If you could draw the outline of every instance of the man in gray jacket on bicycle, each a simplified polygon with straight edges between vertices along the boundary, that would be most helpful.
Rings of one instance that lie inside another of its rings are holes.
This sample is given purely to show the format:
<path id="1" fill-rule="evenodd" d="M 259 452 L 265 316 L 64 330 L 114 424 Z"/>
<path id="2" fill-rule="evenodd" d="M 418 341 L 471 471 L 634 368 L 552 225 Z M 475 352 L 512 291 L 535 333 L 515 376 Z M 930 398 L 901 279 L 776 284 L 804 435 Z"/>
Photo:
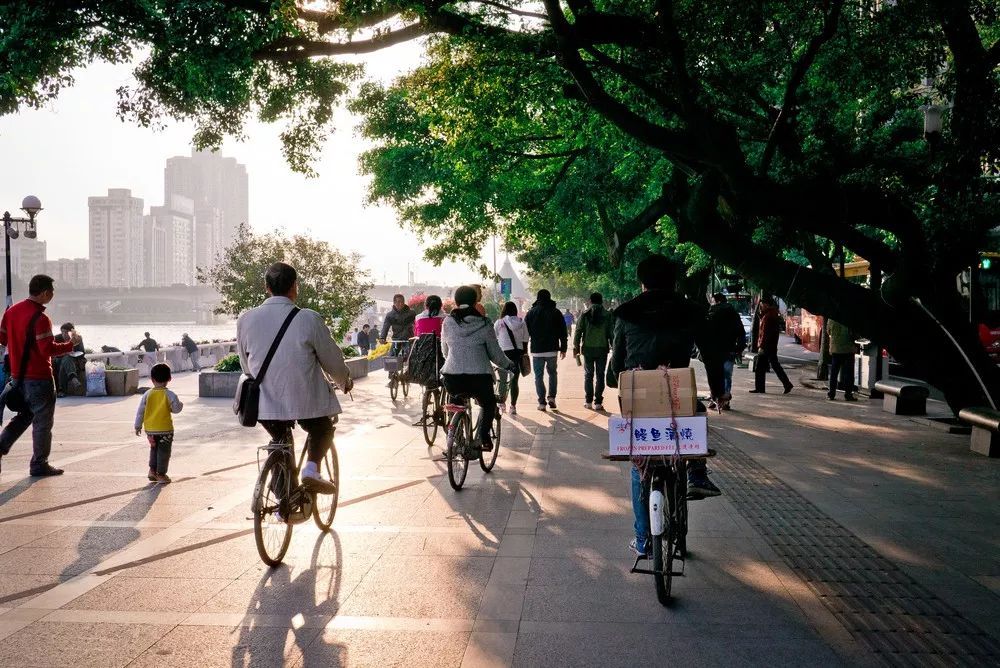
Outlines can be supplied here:
<path id="1" fill-rule="evenodd" d="M 291 321 L 277 348 L 260 390 L 258 419 L 275 442 L 290 442 L 292 426 L 296 421 L 307 434 L 308 457 L 301 473 L 302 483 L 307 489 L 321 493 L 335 493 L 334 483 L 321 477 L 319 465 L 333 441 L 336 417 L 342 410 L 330 380 L 345 392 L 351 391 L 352 381 L 342 353 L 321 316 L 311 309 L 301 309 Z M 264 275 L 268 297 L 261 305 L 242 314 L 237 321 L 237 343 L 242 372 L 256 377 L 281 326 L 294 308 L 298 293 L 297 271 L 287 263 L 275 262 Z"/>

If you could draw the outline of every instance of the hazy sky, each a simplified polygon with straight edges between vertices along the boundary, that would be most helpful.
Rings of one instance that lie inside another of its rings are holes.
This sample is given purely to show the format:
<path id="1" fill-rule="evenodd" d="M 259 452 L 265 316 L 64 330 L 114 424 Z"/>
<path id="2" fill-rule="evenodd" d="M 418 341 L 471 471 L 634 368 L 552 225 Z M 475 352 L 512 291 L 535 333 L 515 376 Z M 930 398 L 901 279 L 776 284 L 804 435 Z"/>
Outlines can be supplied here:
<path id="1" fill-rule="evenodd" d="M 148 207 L 163 204 L 163 169 L 167 157 L 190 154 L 191 124 L 173 123 L 158 133 L 119 121 L 115 114 L 116 88 L 131 81 L 131 67 L 99 64 L 76 73 L 76 84 L 46 108 L 0 117 L 0 209 L 17 213 L 23 196 L 33 193 L 41 199 L 44 209 L 39 218 L 38 237 L 48 243 L 48 259 L 88 255 L 88 196 L 105 195 L 108 188 L 129 188 Z M 399 227 L 393 210 L 381 207 L 365 207 L 366 179 L 358 174 L 357 157 L 367 146 L 354 130 L 359 120 L 342 110 L 338 113 L 335 132 L 328 140 L 316 166 L 319 176 L 311 179 L 292 172 L 282 158 L 278 136 L 282 126 L 249 123 L 246 142 L 227 141 L 221 152 L 246 165 L 249 175 L 251 225 L 260 231 L 276 226 L 327 240 L 340 249 L 362 252 L 376 282 L 405 283 L 408 261 L 417 281 L 459 283 L 475 279 L 474 271 L 456 263 L 437 268 L 422 260 L 422 249 L 414 234 Z M 386 82 L 421 60 L 419 45 L 405 44 L 367 58 L 369 76 Z"/>

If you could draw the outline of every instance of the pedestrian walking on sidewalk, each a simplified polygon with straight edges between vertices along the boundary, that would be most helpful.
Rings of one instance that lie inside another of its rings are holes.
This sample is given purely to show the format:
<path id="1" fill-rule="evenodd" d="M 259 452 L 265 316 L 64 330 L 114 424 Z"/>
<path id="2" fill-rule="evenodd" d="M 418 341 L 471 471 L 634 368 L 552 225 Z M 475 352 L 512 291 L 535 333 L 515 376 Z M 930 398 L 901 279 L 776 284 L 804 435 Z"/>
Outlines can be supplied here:
<path id="1" fill-rule="evenodd" d="M 150 448 L 148 478 L 151 482 L 166 484 L 172 482 L 167 473 L 174 437 L 172 414 L 181 412 L 183 405 L 175 393 L 166 388 L 171 379 L 171 370 L 167 364 L 159 363 L 151 367 L 150 376 L 154 386 L 144 393 L 138 405 L 134 424 L 136 435 L 140 435 L 144 428 Z"/>
<path id="2" fill-rule="evenodd" d="M 602 295 L 596 292 L 590 295 L 590 306 L 578 319 L 574 336 L 574 356 L 583 356 L 585 401 L 585 408 L 603 411 L 603 399 L 607 361 L 613 337 L 613 318 L 604 308 Z"/>
<path id="3" fill-rule="evenodd" d="M 181 340 L 181 345 L 186 351 L 192 365 L 192 370 L 196 372 L 200 372 L 200 366 L 199 362 L 200 354 L 198 346 L 187 333 L 183 333 Z"/>
<path id="4" fill-rule="evenodd" d="M 371 349 L 371 342 L 370 325 L 365 324 L 358 336 L 357 343 L 361 356 L 367 356 Z"/>
<path id="5" fill-rule="evenodd" d="M 523 319 L 517 315 L 518 311 L 516 304 L 509 301 L 504 304 L 501 314 L 501 318 L 495 323 L 494 328 L 500 345 L 506 356 L 520 368 L 522 359 L 528 354 L 528 331 Z M 519 395 L 519 386 L 520 372 L 516 371 L 508 373 L 501 371 L 499 393 L 501 402 L 500 407 L 503 412 L 509 387 L 510 407 L 510 415 L 517 415 L 516 406 Z"/>
<path id="6" fill-rule="evenodd" d="M 772 369 L 784 388 L 784 394 L 789 393 L 793 387 L 781 365 L 778 359 L 777 349 L 779 338 L 780 325 L 777 305 L 773 297 L 764 296 L 760 304 L 760 320 L 758 340 L 758 349 L 755 372 L 755 387 L 750 393 L 764 393 L 767 369 Z"/>
<path id="7" fill-rule="evenodd" d="M 641 261 L 637 267 L 637 277 L 642 287 L 642 294 L 616 308 L 613 352 L 607 374 L 607 385 L 618 388 L 619 373 L 631 369 L 683 368 L 689 366 L 693 345 L 702 344 L 705 325 L 705 310 L 676 292 L 676 269 L 674 263 L 662 255 L 654 254 Z M 631 473 L 631 487 L 635 537 L 629 546 L 639 554 L 646 554 L 649 547 L 645 541 L 650 532 L 648 511 L 642 500 L 642 482 L 640 470 L 633 465 Z M 720 495 L 720 490 L 709 480 L 706 459 L 693 459 L 688 462 L 688 499 L 697 500 Z"/>
<path id="8" fill-rule="evenodd" d="M 23 398 L 24 406 L 0 433 L 0 457 L 8 454 L 12 446 L 28 427 L 32 425 L 33 453 L 29 468 L 30 475 L 38 477 L 64 474 L 63 470 L 49 465 L 56 398 L 56 392 L 53 380 L 52 357 L 69 353 L 73 350 L 73 341 L 58 342 L 53 339 L 51 319 L 44 313 L 45 307 L 54 297 L 54 280 L 47 275 L 39 274 L 31 278 L 29 284 L 29 297 L 7 309 L 0 321 L 0 345 L 6 346 L 9 356 L 10 376 Z M 8 385 L 5 394 L 13 389 Z"/>
<path id="9" fill-rule="evenodd" d="M 568 346 L 568 334 L 563 314 L 559 311 L 548 290 L 542 289 L 537 292 L 537 298 L 525 319 L 530 338 L 530 346 L 538 405 L 538 410 L 545 411 L 547 407 L 556 410 L 557 378 L 557 360 L 564 359 Z M 547 392 L 544 376 L 547 372 L 548 386 Z"/>
<path id="10" fill-rule="evenodd" d="M 144 339 L 137 344 L 137 349 L 141 349 L 145 352 L 150 353 L 156 352 L 160 347 L 157 341 L 151 338 L 150 332 L 144 332 Z"/>
<path id="11" fill-rule="evenodd" d="M 839 382 L 839 386 L 844 392 L 846 401 L 857 401 L 854 392 L 853 374 L 854 375 L 856 345 L 851 331 L 844 325 L 831 319 L 827 319 L 827 330 L 831 359 L 829 375 L 829 383 L 828 400 L 835 400 Z"/>
<path id="12" fill-rule="evenodd" d="M 730 410 L 732 375 L 735 361 L 741 354 L 746 345 L 746 333 L 739 315 L 722 293 L 716 293 L 712 296 L 713 304 L 709 309 L 703 347 L 699 348 L 709 381 L 712 398 L 712 404 L 708 407 L 723 410 Z"/>

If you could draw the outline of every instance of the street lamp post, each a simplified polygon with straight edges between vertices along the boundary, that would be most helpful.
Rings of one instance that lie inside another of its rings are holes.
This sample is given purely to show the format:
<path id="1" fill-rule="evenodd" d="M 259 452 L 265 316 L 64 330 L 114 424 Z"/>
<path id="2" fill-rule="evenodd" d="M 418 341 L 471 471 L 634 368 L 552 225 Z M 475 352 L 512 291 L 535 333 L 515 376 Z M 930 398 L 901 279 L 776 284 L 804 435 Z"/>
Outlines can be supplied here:
<path id="1" fill-rule="evenodd" d="M 23 225 L 24 237 L 33 239 L 37 237 L 37 228 L 35 218 L 42 209 L 40 199 L 30 194 L 23 199 L 21 209 L 27 214 L 28 218 L 18 218 L 12 217 L 9 211 L 5 211 L 2 218 L 4 227 L 6 275 L 6 295 L 5 310 L 12 305 L 12 281 L 10 240 L 18 237 L 20 233 L 19 226 Z"/>

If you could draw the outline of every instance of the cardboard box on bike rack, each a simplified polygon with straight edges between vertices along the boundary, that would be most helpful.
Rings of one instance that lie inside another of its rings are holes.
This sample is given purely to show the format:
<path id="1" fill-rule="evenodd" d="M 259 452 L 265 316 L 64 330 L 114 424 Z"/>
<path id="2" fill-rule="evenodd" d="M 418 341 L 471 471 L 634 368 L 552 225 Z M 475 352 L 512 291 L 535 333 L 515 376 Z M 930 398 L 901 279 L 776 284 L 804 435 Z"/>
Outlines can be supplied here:
<path id="1" fill-rule="evenodd" d="M 619 416 L 610 416 L 608 426 L 610 455 L 642 456 L 649 455 L 674 455 L 679 443 L 680 455 L 699 455 L 708 453 L 707 418 L 703 416 L 678 417 L 674 420 L 669 417 L 646 417 L 629 419 Z M 676 432 L 672 425 L 676 422 Z"/>
<path id="2" fill-rule="evenodd" d="M 673 401 L 673 414 L 678 417 L 687 417 L 696 415 L 697 399 L 697 391 L 694 368 L 689 368 L 623 371 L 619 376 L 619 398 L 622 415 L 630 415 L 635 418 L 666 416 L 671 415 L 671 397 Z M 668 378 L 670 385 L 668 393 Z"/>

